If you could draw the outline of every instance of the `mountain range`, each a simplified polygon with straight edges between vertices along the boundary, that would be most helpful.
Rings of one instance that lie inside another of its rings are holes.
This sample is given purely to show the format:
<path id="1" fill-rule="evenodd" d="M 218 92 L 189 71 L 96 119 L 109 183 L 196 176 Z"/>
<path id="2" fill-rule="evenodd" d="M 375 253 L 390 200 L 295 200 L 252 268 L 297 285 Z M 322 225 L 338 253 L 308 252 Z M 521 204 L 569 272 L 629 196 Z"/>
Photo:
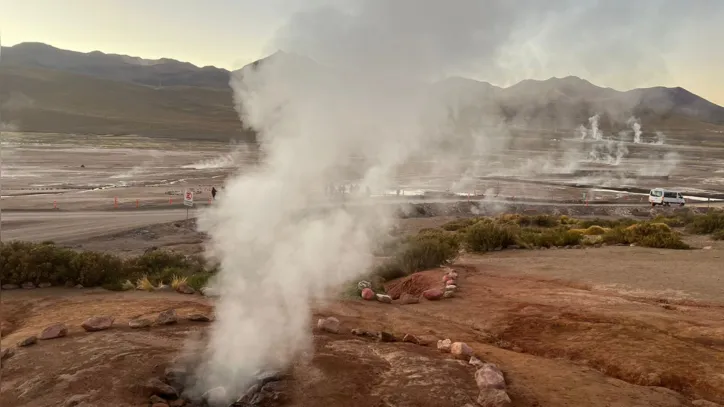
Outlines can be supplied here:
<path id="1" fill-rule="evenodd" d="M 99 52 L 84 53 L 59 49 L 43 43 L 23 43 L 10 47 L 3 47 L 0 56 L 0 105 L 4 125 L 30 132 L 113 134 L 131 134 L 206 139 L 253 138 L 253 132 L 244 129 L 233 107 L 233 99 L 229 84 L 230 71 L 214 67 L 198 67 L 192 64 L 171 59 L 152 60 Z M 648 128 L 670 129 L 717 128 L 724 125 L 724 108 L 708 101 L 682 88 L 659 87 L 621 91 L 597 86 L 581 78 L 571 76 L 544 80 L 525 80 L 506 89 L 468 78 L 454 77 L 432 84 L 434 94 L 451 107 L 451 113 L 460 126 L 476 126 L 492 119 L 503 121 L 516 127 L 567 131 L 587 122 L 589 117 L 599 113 L 603 129 L 622 127 L 634 115 Z M 241 69 L 253 69 L 266 61 L 291 55 L 279 52 Z"/>

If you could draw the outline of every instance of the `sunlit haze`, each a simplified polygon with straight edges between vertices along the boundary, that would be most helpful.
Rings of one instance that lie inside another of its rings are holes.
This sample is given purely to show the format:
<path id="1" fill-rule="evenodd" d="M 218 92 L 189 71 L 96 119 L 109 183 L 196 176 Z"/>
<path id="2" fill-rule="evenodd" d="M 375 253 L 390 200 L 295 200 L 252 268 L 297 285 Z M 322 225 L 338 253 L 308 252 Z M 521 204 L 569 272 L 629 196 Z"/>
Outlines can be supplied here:
<path id="1" fill-rule="evenodd" d="M 591 0 L 542 2 L 518 1 L 514 5 L 502 6 L 496 1 L 484 7 L 469 1 L 457 0 L 454 9 L 470 8 L 472 15 L 459 16 L 452 12 L 439 16 L 443 23 L 453 27 L 463 19 L 466 24 L 475 19 L 503 22 L 510 28 L 486 33 L 489 50 L 482 50 L 480 67 L 457 67 L 447 74 L 458 74 L 500 85 L 509 85 L 526 78 L 543 79 L 553 76 L 577 75 L 600 85 L 621 89 L 659 85 L 684 87 L 718 104 L 724 104 L 724 81 L 720 76 L 724 68 L 724 53 L 716 52 L 716 39 L 724 38 L 724 14 L 724 2 L 713 0 L 692 1 L 674 0 L 628 2 L 620 0 L 601 2 Z M 95 50 L 151 58 L 166 57 L 194 63 L 235 69 L 275 51 L 279 44 L 277 32 L 299 12 L 311 13 L 328 3 L 354 14 L 363 0 L 350 1 L 254 0 L 210 0 L 203 2 L 160 0 L 150 2 L 139 0 L 70 0 L 62 2 L 51 0 L 0 0 L 0 26 L 5 46 L 26 42 L 44 42 L 60 48 L 86 52 Z M 416 11 L 414 2 L 396 2 L 394 7 L 409 7 L 411 20 Z M 451 43 L 451 52 L 455 52 L 455 44 Z"/>

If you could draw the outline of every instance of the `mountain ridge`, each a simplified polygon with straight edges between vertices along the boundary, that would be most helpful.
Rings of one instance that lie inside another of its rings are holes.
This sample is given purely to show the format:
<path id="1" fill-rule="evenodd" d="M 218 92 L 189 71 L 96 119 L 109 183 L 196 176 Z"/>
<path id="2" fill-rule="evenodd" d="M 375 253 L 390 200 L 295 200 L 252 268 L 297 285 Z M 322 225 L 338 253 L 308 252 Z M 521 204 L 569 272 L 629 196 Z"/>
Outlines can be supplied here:
<path id="1" fill-rule="evenodd" d="M 3 47 L 0 74 L 1 87 L 0 102 L 4 119 L 16 122 L 24 131 L 86 131 L 106 133 L 127 131 L 140 134 L 171 135 L 176 132 L 212 134 L 216 137 L 249 136 L 249 132 L 242 129 L 235 111 L 229 83 L 232 71 L 210 66 L 200 67 L 190 63 L 167 58 L 152 60 L 97 51 L 86 53 L 64 50 L 42 43 L 22 43 L 11 47 Z M 436 96 L 456 109 L 458 118 L 472 126 L 494 117 L 517 126 L 554 129 L 575 128 L 595 114 L 601 115 L 601 127 L 615 127 L 627 122 L 632 116 L 662 126 L 669 126 L 678 123 L 724 126 L 724 108 L 680 87 L 638 88 L 624 91 L 598 86 L 585 79 L 574 76 L 542 80 L 526 79 L 508 87 L 500 87 L 481 80 L 454 76 L 429 85 Z M 254 69 L 267 61 L 279 60 L 317 64 L 314 68 L 324 68 L 309 58 L 279 51 L 237 70 Z M 180 126 L 184 122 L 194 122 L 192 126 Z M 116 99 L 102 95 L 117 95 Z"/>

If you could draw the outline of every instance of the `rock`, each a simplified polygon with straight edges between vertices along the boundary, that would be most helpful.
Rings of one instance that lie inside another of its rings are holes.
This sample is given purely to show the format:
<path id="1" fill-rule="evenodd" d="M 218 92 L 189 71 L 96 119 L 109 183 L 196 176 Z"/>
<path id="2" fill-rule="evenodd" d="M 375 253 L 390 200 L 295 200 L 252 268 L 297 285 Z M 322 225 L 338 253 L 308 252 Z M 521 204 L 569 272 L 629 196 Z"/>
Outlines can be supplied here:
<path id="1" fill-rule="evenodd" d="M 235 404 L 238 404 L 244 406 L 252 405 L 256 405 L 256 397 L 261 389 L 261 385 L 257 383 L 248 388 L 247 390 L 241 398 L 239 398 Z"/>
<path id="2" fill-rule="evenodd" d="M 168 407 L 168 404 L 164 402 L 165 403 L 154 403 L 150 406 L 153 407 Z"/>
<path id="3" fill-rule="evenodd" d="M 176 390 L 171 386 L 163 382 L 157 378 L 152 378 L 146 383 L 145 388 L 146 393 L 149 397 L 155 395 L 162 397 L 166 399 L 174 399 L 178 398 L 178 394 Z"/>
<path id="4" fill-rule="evenodd" d="M 374 291 L 370 288 L 364 288 L 361 293 L 361 297 L 365 300 L 371 300 L 375 299 L 375 295 Z"/>
<path id="5" fill-rule="evenodd" d="M 452 290 L 446 290 L 443 295 L 443 298 L 451 298 L 453 297 L 455 292 Z"/>
<path id="6" fill-rule="evenodd" d="M 475 379 L 479 389 L 481 390 L 494 389 L 499 389 L 504 390 L 506 386 L 505 380 L 502 372 L 495 364 L 489 363 L 485 363 L 475 372 Z"/>
<path id="7" fill-rule="evenodd" d="M 152 321 L 148 319 L 141 318 L 137 318 L 129 321 L 129 327 L 133 329 L 137 329 L 150 327 L 152 325 Z"/>
<path id="8" fill-rule="evenodd" d="M 88 394 L 76 394 L 67 399 L 64 404 L 64 407 L 74 407 L 84 403 L 84 401 L 90 397 Z"/>
<path id="9" fill-rule="evenodd" d="M 62 323 L 57 323 L 47 327 L 38 335 L 38 339 L 42 340 L 46 340 L 58 338 L 63 337 L 67 335 L 68 329 L 66 325 Z"/>
<path id="10" fill-rule="evenodd" d="M 448 280 L 446 283 L 446 287 L 455 286 L 456 286 L 456 281 L 454 280 Z"/>
<path id="11" fill-rule="evenodd" d="M 703 399 L 699 399 L 692 402 L 692 406 L 697 407 L 721 407 L 721 405 L 716 403 L 711 402 Z"/>
<path id="12" fill-rule="evenodd" d="M 181 407 L 185 406 L 186 402 L 184 399 L 179 399 L 169 402 L 169 407 Z"/>
<path id="13" fill-rule="evenodd" d="M 712 246 L 706 246 L 701 249 L 703 250 L 711 250 L 712 248 Z"/>
<path id="14" fill-rule="evenodd" d="M 396 342 L 397 340 L 394 335 L 388 332 L 382 331 L 381 331 L 377 333 L 377 338 L 379 342 Z"/>
<path id="15" fill-rule="evenodd" d="M 162 398 L 154 394 L 149 398 L 149 402 L 153 405 L 160 404 L 164 405 L 168 405 L 165 399 Z"/>
<path id="16" fill-rule="evenodd" d="M 444 275 L 442 279 L 443 283 L 446 283 L 451 280 L 455 280 L 450 275 L 446 274 L 447 275 Z"/>
<path id="17" fill-rule="evenodd" d="M 449 276 L 453 279 L 457 279 L 458 277 L 458 273 L 454 271 L 450 271 L 449 273 L 448 271 L 448 276 Z"/>
<path id="18" fill-rule="evenodd" d="M 48 282 L 43 282 L 38 284 L 38 288 L 48 288 L 52 287 L 52 284 Z"/>
<path id="19" fill-rule="evenodd" d="M 445 291 L 453 291 L 457 290 L 458 286 L 456 285 L 448 285 L 445 287 Z"/>
<path id="20" fill-rule="evenodd" d="M 200 291 L 203 296 L 212 297 L 218 297 L 220 296 L 220 292 L 218 289 L 210 287 L 202 287 Z"/>
<path id="21" fill-rule="evenodd" d="M 317 327 L 319 329 L 331 333 L 339 333 L 339 328 L 340 324 L 339 320 L 333 317 L 329 317 L 327 318 L 323 318 L 318 320 Z"/>
<path id="22" fill-rule="evenodd" d="M 392 299 L 389 295 L 381 294 L 376 294 L 376 297 L 379 302 L 385 303 L 389 304 L 392 303 Z"/>
<path id="23" fill-rule="evenodd" d="M 175 309 L 172 309 L 161 312 L 156 319 L 156 324 L 161 325 L 169 325 L 174 324 L 178 322 L 178 317 L 176 313 Z"/>
<path id="24" fill-rule="evenodd" d="M 4 290 L 13 290 L 21 288 L 18 285 L 14 284 L 3 284 L 0 288 L 1 288 Z"/>
<path id="25" fill-rule="evenodd" d="M 509 407 L 511 404 L 511 400 L 505 390 L 497 389 L 488 389 L 484 390 L 481 390 L 477 398 L 477 402 L 480 407 Z"/>
<path id="26" fill-rule="evenodd" d="M 72 288 L 76 285 L 75 284 L 74 282 L 69 280 L 64 283 L 64 287 L 68 288 Z"/>
<path id="27" fill-rule="evenodd" d="M 182 389 L 187 384 L 186 380 L 188 376 L 188 372 L 186 368 L 179 366 L 173 366 L 165 369 L 164 374 L 164 380 L 170 385 L 177 389 Z"/>
<path id="28" fill-rule="evenodd" d="M 188 320 L 198 322 L 211 322 L 215 319 L 212 317 L 204 314 L 196 313 L 188 316 Z"/>
<path id="29" fill-rule="evenodd" d="M 90 318 L 83 322 L 81 326 L 88 332 L 95 332 L 104 330 L 108 329 L 112 326 L 114 321 L 114 317 L 110 316 L 95 316 Z"/>
<path id="30" fill-rule="evenodd" d="M 26 282 L 21 285 L 21 287 L 24 289 L 34 289 L 37 287 L 31 282 Z"/>
<path id="31" fill-rule="evenodd" d="M 170 285 L 162 284 L 155 288 L 154 287 L 154 291 L 161 292 L 169 292 L 173 291 L 173 289 Z"/>
<path id="32" fill-rule="evenodd" d="M 74 286 L 74 288 L 79 289 L 83 289 L 84 287 L 83 285 L 79 284 L 78 284 Z"/>
<path id="33" fill-rule="evenodd" d="M 416 345 L 419 345 L 421 340 L 414 335 L 410 334 L 405 334 L 402 340 L 404 342 L 408 343 L 412 343 Z"/>
<path id="34" fill-rule="evenodd" d="M 444 291 L 439 289 L 430 289 L 423 292 L 423 297 L 431 301 L 439 300 L 443 297 L 444 293 Z"/>
<path id="35" fill-rule="evenodd" d="M 178 292 L 184 294 L 195 294 L 196 291 L 186 283 L 181 283 L 176 290 Z"/>
<path id="36" fill-rule="evenodd" d="M 437 345 L 437 349 L 443 352 L 450 352 L 452 344 L 451 340 L 449 339 L 445 339 L 443 340 L 438 340 Z"/>
<path id="37" fill-rule="evenodd" d="M 208 405 L 213 406 L 225 404 L 228 404 L 229 397 L 226 393 L 226 389 L 222 386 L 212 388 L 201 396 L 201 400 L 202 398 Z"/>
<path id="38" fill-rule="evenodd" d="M 14 355 L 14 352 L 12 348 L 2 348 L 4 349 L 0 350 L 0 361 L 2 361 L 6 360 Z"/>
<path id="39" fill-rule="evenodd" d="M 356 328 L 351 330 L 351 333 L 356 336 L 366 336 L 367 334 L 368 333 L 364 330 L 359 328 Z"/>
<path id="40" fill-rule="evenodd" d="M 18 342 L 17 345 L 19 347 L 25 347 L 33 345 L 37 343 L 38 339 L 36 336 L 30 336 Z"/>
<path id="41" fill-rule="evenodd" d="M 400 303 L 404 305 L 415 304 L 419 303 L 419 297 L 417 297 L 407 293 L 405 293 L 401 295 L 400 299 Z"/>
<path id="42" fill-rule="evenodd" d="M 357 286 L 360 291 L 364 290 L 366 288 L 370 288 L 370 290 L 372 286 L 370 282 L 368 281 L 363 281 L 365 280 L 358 282 L 358 284 Z"/>
<path id="43" fill-rule="evenodd" d="M 484 364 L 480 359 L 475 356 L 471 356 L 469 362 L 469 364 L 476 367 L 477 368 L 484 366 Z"/>
<path id="44" fill-rule="evenodd" d="M 451 345 L 450 349 L 450 353 L 458 357 L 465 358 L 472 356 L 473 352 L 472 348 L 469 347 L 466 343 L 462 342 L 456 342 Z"/>

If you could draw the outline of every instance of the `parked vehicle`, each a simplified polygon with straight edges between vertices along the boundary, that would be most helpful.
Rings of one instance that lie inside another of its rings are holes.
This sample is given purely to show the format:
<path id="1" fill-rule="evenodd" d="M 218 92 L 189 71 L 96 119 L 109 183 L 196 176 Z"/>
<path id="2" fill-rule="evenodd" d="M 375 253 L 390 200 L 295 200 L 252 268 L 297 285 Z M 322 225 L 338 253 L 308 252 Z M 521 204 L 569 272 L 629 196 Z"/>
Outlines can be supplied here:
<path id="1" fill-rule="evenodd" d="M 652 207 L 657 205 L 668 206 L 672 204 L 683 206 L 685 205 L 685 200 L 683 196 L 680 192 L 672 191 L 661 188 L 655 188 L 650 191 L 649 196 L 649 202 L 651 203 Z"/>

